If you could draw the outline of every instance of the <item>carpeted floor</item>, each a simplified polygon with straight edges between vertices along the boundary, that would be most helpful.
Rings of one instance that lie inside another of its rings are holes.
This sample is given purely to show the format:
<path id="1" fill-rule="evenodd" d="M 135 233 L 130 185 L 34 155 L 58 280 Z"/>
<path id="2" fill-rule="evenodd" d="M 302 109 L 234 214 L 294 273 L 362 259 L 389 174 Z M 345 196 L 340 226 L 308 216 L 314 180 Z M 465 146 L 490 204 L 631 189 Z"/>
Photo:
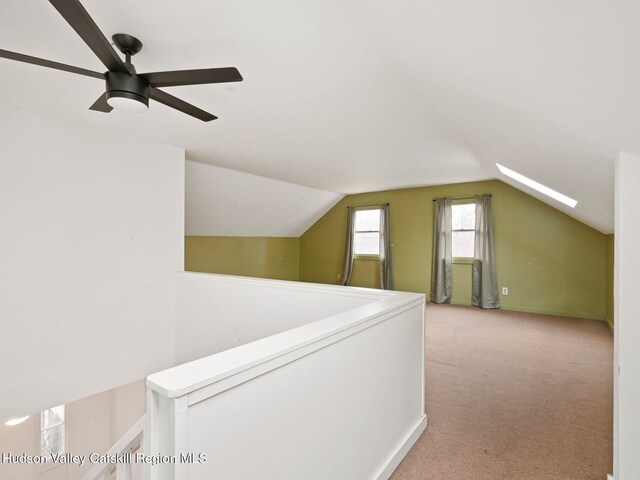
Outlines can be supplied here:
<path id="1" fill-rule="evenodd" d="M 488 311 L 467 307 L 428 304 L 427 309 L 426 371 L 428 428 L 393 474 L 392 480 L 498 480 L 606 480 L 606 474 L 612 471 L 613 375 L 612 371 L 613 337 L 604 322 L 502 311 Z"/>

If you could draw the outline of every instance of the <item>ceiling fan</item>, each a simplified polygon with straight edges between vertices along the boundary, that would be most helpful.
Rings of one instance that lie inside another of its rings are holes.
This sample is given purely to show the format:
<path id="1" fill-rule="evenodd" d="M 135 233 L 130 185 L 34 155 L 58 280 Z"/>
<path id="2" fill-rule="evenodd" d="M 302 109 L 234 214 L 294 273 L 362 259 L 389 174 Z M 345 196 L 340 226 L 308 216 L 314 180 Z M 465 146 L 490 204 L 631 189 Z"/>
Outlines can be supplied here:
<path id="1" fill-rule="evenodd" d="M 108 113 L 114 108 L 134 112 L 147 111 L 149 98 L 206 122 L 216 119 L 217 117 L 159 89 L 161 87 L 233 82 L 244 80 L 238 70 L 234 67 L 143 73 L 138 75 L 130 58 L 141 50 L 143 44 L 136 38 L 127 34 L 119 33 L 112 36 L 113 43 L 125 56 L 124 62 L 107 40 L 81 3 L 77 0 L 48 0 L 78 34 L 106 67 L 108 72 L 101 73 L 44 59 L 0 49 L 0 57 L 92 77 L 106 81 L 106 91 L 91 105 L 90 110 Z"/>

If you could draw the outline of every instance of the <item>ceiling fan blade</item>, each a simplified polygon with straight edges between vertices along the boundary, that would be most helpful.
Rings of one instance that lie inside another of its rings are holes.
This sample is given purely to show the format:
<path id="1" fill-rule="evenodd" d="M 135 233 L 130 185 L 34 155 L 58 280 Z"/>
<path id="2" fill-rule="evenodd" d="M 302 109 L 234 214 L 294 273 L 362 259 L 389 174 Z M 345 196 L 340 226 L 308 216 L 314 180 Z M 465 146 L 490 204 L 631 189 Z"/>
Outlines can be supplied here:
<path id="1" fill-rule="evenodd" d="M 88 13 L 78 0 L 49 0 L 50 2 L 84 41 L 106 67 L 109 71 L 126 73 L 130 73 L 123 61 L 112 47 Z"/>
<path id="2" fill-rule="evenodd" d="M 97 111 L 107 113 L 111 112 L 114 109 L 107 103 L 106 98 L 106 93 L 104 93 L 93 103 L 89 109 L 95 111 Z"/>
<path id="3" fill-rule="evenodd" d="M 139 76 L 147 80 L 153 87 L 164 87 L 203 84 L 235 82 L 244 80 L 236 67 L 225 67 L 223 68 L 215 68 L 177 71 L 155 72 L 139 74 Z"/>
<path id="4" fill-rule="evenodd" d="M 153 87 L 150 88 L 149 97 L 154 100 L 175 109 L 194 117 L 205 122 L 207 122 L 218 118 L 218 117 L 198 108 L 163 91 Z"/>
<path id="5" fill-rule="evenodd" d="M 0 49 L 0 57 L 22 62 L 55 69 L 87 76 L 99 79 L 104 80 L 104 75 L 101 73 L 52 61 L 47 60 L 31 56 L 9 51 Z"/>

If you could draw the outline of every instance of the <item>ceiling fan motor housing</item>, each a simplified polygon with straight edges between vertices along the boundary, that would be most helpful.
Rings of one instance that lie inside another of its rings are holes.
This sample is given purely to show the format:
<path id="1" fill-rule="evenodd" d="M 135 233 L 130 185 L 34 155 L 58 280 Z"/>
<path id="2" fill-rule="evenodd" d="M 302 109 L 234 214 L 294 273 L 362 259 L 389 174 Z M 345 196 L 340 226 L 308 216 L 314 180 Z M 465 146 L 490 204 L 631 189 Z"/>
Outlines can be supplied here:
<path id="1" fill-rule="evenodd" d="M 106 84 L 106 99 L 114 97 L 127 98 L 141 102 L 148 106 L 149 92 L 149 83 L 144 79 L 136 75 L 131 75 L 119 72 L 108 72 L 105 74 Z"/>

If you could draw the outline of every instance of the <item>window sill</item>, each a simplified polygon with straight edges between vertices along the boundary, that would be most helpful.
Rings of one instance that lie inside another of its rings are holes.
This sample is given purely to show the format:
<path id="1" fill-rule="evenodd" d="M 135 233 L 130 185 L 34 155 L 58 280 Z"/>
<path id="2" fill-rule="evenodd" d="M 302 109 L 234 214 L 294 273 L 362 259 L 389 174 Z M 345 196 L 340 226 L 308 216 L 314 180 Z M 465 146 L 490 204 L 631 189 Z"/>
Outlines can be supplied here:
<path id="1" fill-rule="evenodd" d="M 474 259 L 471 257 L 453 257 L 452 262 L 454 264 L 458 264 L 473 265 Z"/>
<path id="2" fill-rule="evenodd" d="M 370 260 L 379 261 L 380 257 L 379 255 L 373 254 L 357 254 L 353 256 L 355 260 Z"/>

